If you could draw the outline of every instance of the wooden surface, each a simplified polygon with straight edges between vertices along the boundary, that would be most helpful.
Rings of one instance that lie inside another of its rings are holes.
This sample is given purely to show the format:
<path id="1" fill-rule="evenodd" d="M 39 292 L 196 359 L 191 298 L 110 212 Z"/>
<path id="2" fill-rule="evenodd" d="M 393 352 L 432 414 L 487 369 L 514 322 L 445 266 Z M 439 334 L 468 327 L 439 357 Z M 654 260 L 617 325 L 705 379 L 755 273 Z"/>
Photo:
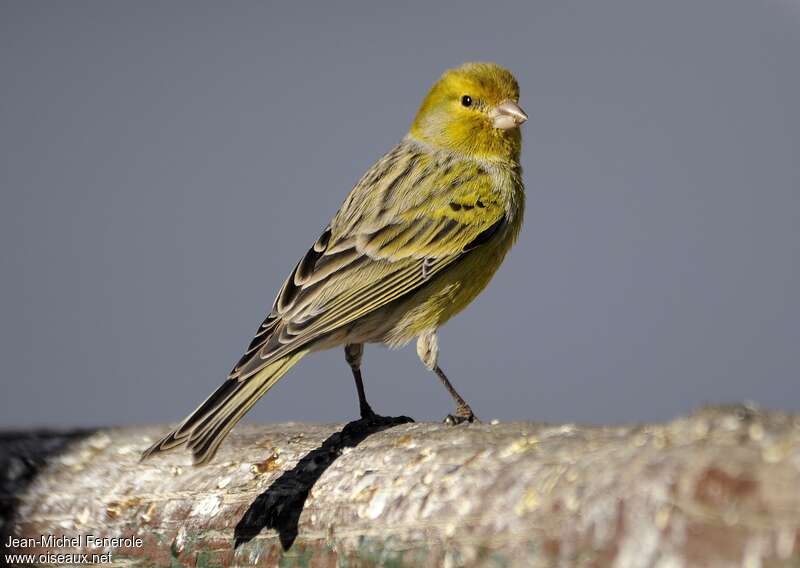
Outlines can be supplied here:
<path id="1" fill-rule="evenodd" d="M 115 566 L 532 566 L 606 566 L 627 567 L 742 566 L 747 568 L 800 566 L 800 418 L 743 407 L 709 408 L 667 424 L 626 427 L 596 427 L 510 423 L 451 426 L 424 423 L 371 426 L 355 423 L 346 426 L 293 424 L 239 427 L 210 465 L 193 469 L 188 454 L 178 453 L 138 464 L 139 453 L 167 429 L 163 426 L 64 433 L 8 433 L 0 436 L 0 507 L 4 549 L 9 538 L 41 538 L 42 534 L 82 538 L 80 553 L 108 553 Z M 141 545 L 86 547 L 87 536 L 141 538 Z M 70 549 L 17 545 L 16 553 L 70 553 Z"/>

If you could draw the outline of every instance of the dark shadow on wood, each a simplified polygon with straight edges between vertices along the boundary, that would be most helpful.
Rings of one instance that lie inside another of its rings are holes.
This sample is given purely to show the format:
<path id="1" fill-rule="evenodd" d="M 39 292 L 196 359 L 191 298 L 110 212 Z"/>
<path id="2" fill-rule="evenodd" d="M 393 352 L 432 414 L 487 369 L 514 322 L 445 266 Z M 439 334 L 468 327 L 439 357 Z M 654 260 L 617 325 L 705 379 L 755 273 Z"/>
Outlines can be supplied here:
<path id="1" fill-rule="evenodd" d="M 414 422 L 410 418 L 403 416 L 398 417 L 378 417 L 350 422 L 340 431 L 327 438 L 320 447 L 310 452 L 299 461 L 292 470 L 285 472 L 265 491 L 255 499 L 236 526 L 234 533 L 234 548 L 251 540 L 265 528 L 271 528 L 277 531 L 283 550 L 289 550 L 298 535 L 298 522 L 308 495 L 313 486 L 330 465 L 340 456 L 344 448 L 351 448 L 358 445 L 370 435 L 400 424 Z"/>
<path id="2" fill-rule="evenodd" d="M 11 533 L 21 496 L 43 468 L 57 455 L 65 452 L 74 444 L 95 433 L 97 429 L 85 429 L 68 432 L 37 431 L 15 432 L 0 432 L 0 542 L 4 552 L 9 552 L 4 548 L 8 538 L 18 536 Z M 0 558 L 0 566 L 4 565 L 4 558 Z"/>

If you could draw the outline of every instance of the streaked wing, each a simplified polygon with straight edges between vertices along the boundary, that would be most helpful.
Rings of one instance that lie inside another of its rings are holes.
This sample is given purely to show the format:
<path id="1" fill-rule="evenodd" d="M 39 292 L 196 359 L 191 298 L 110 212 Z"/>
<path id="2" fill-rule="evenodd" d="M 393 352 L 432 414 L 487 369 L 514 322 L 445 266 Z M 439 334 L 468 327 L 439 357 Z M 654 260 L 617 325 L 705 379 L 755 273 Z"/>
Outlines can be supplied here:
<path id="1" fill-rule="evenodd" d="M 300 261 L 282 287 L 268 316 L 230 376 L 242 380 L 252 375 L 275 359 L 296 351 L 315 339 L 353 322 L 423 285 L 444 268 L 491 237 L 505 221 L 504 209 L 492 187 L 491 176 L 476 163 L 447 159 L 437 162 L 436 158 L 401 144 L 373 166 L 355 187 L 332 222 Z"/>

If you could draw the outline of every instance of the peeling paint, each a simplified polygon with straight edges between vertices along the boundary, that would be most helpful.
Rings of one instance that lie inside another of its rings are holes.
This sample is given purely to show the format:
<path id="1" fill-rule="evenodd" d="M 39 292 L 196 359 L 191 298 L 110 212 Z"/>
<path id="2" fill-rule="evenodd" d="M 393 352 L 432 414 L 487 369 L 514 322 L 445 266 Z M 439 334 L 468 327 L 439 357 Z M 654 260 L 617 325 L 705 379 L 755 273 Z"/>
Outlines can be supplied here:
<path id="1" fill-rule="evenodd" d="M 190 512 L 190 516 L 212 517 L 218 513 L 220 509 L 221 497 L 215 494 L 207 496 L 195 503 Z"/>

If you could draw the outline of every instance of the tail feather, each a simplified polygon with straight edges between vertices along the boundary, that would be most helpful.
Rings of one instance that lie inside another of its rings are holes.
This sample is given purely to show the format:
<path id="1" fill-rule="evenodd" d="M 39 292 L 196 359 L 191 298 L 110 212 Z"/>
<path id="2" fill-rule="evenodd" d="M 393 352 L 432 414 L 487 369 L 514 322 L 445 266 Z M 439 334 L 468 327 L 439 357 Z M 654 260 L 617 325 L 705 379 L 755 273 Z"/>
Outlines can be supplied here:
<path id="1" fill-rule="evenodd" d="M 225 417 L 215 421 L 208 431 L 195 440 L 190 439 L 188 444 L 192 449 L 195 459 L 195 463 L 204 463 L 215 454 L 219 446 L 234 426 L 244 415 L 266 392 L 278 379 L 265 383 L 251 395 L 233 407 Z"/>
<path id="2" fill-rule="evenodd" d="M 155 454 L 185 446 L 192 451 L 194 464 L 198 465 L 206 463 L 214 457 L 219 446 L 231 430 L 251 407 L 307 352 L 303 351 L 283 358 L 267 366 L 256 374 L 243 381 L 228 379 L 191 414 L 183 422 L 144 452 L 140 460 L 144 460 Z"/>

